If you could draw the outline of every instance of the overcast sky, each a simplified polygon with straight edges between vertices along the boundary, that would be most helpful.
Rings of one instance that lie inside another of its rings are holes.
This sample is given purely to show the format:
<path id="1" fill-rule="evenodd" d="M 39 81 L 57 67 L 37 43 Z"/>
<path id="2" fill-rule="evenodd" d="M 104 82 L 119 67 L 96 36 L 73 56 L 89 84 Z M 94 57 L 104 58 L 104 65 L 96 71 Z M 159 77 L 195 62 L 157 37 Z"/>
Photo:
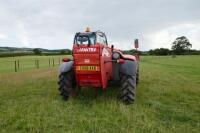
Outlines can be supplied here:
<path id="1" fill-rule="evenodd" d="M 133 43 L 135 38 L 138 38 L 140 42 L 140 50 L 146 50 L 163 47 L 164 48 L 170 48 L 172 43 L 175 39 L 175 38 L 183 35 L 187 37 L 195 49 L 200 49 L 200 0 L 0 0 L 0 46 L 31 47 L 37 47 L 51 49 L 72 48 L 73 37 L 76 32 L 84 31 L 86 27 L 90 27 L 93 31 L 100 30 L 106 33 L 109 44 L 113 44 L 120 49 L 129 49 L 133 48 Z"/>

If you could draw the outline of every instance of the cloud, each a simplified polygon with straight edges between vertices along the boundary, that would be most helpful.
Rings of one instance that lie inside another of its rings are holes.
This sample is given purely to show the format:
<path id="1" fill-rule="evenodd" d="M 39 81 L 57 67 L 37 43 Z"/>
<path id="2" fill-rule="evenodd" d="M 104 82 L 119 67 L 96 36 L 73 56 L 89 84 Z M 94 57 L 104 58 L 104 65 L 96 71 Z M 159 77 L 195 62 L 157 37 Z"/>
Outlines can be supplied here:
<path id="1" fill-rule="evenodd" d="M 23 22 L 19 21 L 17 23 L 17 29 L 18 33 L 17 36 L 21 45 L 24 47 L 30 47 L 29 38 L 27 32 L 27 30 L 26 30 L 24 25 Z"/>
<path id="2" fill-rule="evenodd" d="M 89 0 L 85 1 L 81 0 L 17 0 L 7 0 L 5 1 L 0 1 L 0 33 L 7 36 L 7 41 L 0 39 L 0 46 L 4 46 L 33 47 L 39 47 L 52 49 L 63 48 L 72 48 L 73 37 L 76 32 L 84 31 L 85 27 L 90 27 L 94 30 L 101 30 L 105 32 L 110 43 L 121 49 L 131 49 L 133 46 L 133 42 L 135 38 L 139 38 L 141 46 L 141 50 L 146 50 L 157 47 L 169 46 L 172 40 L 180 35 L 186 35 L 193 44 L 194 48 L 199 48 L 198 43 L 200 40 L 197 34 L 199 31 L 200 15 L 199 17 L 200 7 L 199 9 L 200 1 L 198 0 L 175 0 L 171 1 L 167 0 L 152 0 L 148 2 L 144 0 L 108 0 L 110 1 L 104 0 L 99 1 Z M 187 28 L 187 24 L 196 26 L 194 27 Z M 173 27 L 180 27 L 174 29 Z"/>
<path id="3" fill-rule="evenodd" d="M 3 39 L 7 39 L 7 35 L 3 34 L 0 33 L 0 39 L 5 40 Z"/>
<path id="4" fill-rule="evenodd" d="M 200 49 L 200 44 L 199 46 L 200 38 L 199 39 L 200 31 L 200 21 L 199 23 L 195 22 L 191 23 L 187 23 L 178 25 L 165 28 L 161 30 L 159 30 L 153 33 L 147 34 L 147 42 L 148 42 L 152 45 L 150 46 L 152 49 L 161 47 L 166 48 L 171 48 L 171 46 L 174 40 L 178 37 L 182 36 L 186 36 L 192 44 L 194 49 Z"/>

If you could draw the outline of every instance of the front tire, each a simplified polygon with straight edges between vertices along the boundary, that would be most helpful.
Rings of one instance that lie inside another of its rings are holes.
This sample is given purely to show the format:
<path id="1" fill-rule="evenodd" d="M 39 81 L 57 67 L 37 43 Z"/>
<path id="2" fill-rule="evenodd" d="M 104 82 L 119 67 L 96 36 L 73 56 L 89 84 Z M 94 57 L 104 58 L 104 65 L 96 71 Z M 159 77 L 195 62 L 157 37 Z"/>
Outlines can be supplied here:
<path id="1" fill-rule="evenodd" d="M 124 75 L 123 75 L 121 79 L 121 87 L 120 92 L 121 90 L 121 95 L 120 97 L 123 103 L 127 104 L 131 104 L 134 103 L 135 99 L 136 83 L 136 76 Z"/>

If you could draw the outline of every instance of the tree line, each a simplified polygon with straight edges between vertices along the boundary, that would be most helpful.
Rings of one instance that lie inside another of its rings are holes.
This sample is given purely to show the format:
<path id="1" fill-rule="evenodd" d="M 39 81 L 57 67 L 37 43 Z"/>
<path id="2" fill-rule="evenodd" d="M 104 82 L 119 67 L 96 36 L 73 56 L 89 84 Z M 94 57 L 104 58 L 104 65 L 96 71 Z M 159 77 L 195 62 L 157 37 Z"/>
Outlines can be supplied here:
<path id="1" fill-rule="evenodd" d="M 142 55 L 159 55 L 163 56 L 168 55 L 200 55 L 200 51 L 199 50 L 191 49 L 192 48 L 192 44 L 189 41 L 185 36 L 181 36 L 181 37 L 176 38 L 174 42 L 172 44 L 171 49 L 165 48 L 160 48 L 152 49 L 148 51 L 140 51 L 138 52 Z M 137 52 L 136 50 L 126 50 L 128 51 L 124 51 L 124 53 L 131 54 L 133 54 Z"/>
<path id="2" fill-rule="evenodd" d="M 38 48 L 34 48 L 36 49 L 33 49 L 33 53 L 36 55 L 64 55 L 64 54 L 68 55 L 72 54 L 72 51 L 68 49 L 69 50 L 65 50 L 63 49 L 59 51 L 55 52 L 41 52 L 43 51 Z"/>
<path id="3" fill-rule="evenodd" d="M 134 49 L 130 50 L 126 50 L 122 52 L 126 54 L 130 54 L 132 55 L 139 52 L 139 54 L 144 55 L 159 55 L 163 56 L 168 55 L 200 55 L 200 50 L 190 49 L 192 48 L 192 44 L 189 41 L 185 36 L 181 36 L 181 37 L 176 38 L 174 42 L 172 44 L 171 49 L 165 48 L 160 48 L 152 49 L 148 51 L 137 51 Z M 10 53 L 6 53 L 0 54 L 0 57 L 9 57 L 16 56 L 33 55 L 68 55 L 72 54 L 72 50 L 67 49 L 67 50 L 64 49 L 60 50 L 56 50 L 52 52 L 45 52 L 41 50 L 43 49 L 37 48 L 36 48 L 31 51 L 33 52 L 24 52 Z"/>
<path id="4" fill-rule="evenodd" d="M 67 50 L 61 49 L 63 50 L 58 50 L 51 52 L 53 51 L 47 52 L 42 51 L 40 48 L 36 48 L 31 51 L 19 52 L 8 52 L 0 53 L 0 57 L 8 57 L 21 56 L 36 55 L 44 56 L 55 55 L 71 55 L 72 53 L 72 51 L 68 49 Z"/>

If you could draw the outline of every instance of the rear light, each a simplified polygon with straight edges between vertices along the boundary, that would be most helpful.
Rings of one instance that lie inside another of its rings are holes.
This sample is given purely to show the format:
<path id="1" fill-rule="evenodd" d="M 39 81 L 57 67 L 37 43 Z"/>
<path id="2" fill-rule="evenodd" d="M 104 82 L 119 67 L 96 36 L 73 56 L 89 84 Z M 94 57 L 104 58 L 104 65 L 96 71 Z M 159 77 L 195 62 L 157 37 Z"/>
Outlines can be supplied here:
<path id="1" fill-rule="evenodd" d="M 123 59 L 119 59 L 118 58 L 117 63 L 121 64 L 125 63 L 125 60 Z"/>
<path id="2" fill-rule="evenodd" d="M 68 62 L 72 60 L 68 58 L 67 58 L 63 58 L 62 61 L 64 62 Z"/>

